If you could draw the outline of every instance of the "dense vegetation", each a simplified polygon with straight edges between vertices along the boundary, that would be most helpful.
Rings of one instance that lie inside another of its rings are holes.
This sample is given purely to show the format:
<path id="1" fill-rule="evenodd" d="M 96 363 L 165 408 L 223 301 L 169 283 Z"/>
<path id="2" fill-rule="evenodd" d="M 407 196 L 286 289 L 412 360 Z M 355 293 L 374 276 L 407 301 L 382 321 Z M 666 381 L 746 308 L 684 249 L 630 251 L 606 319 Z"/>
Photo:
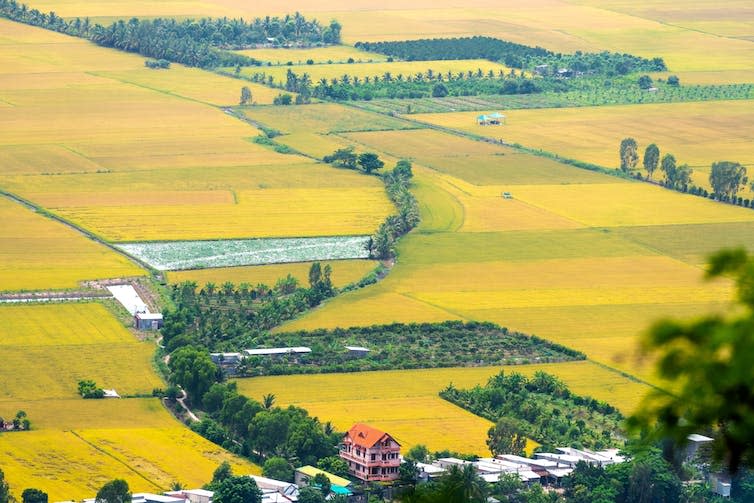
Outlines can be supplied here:
<path id="1" fill-rule="evenodd" d="M 304 346 L 312 348 L 312 352 L 304 355 L 248 358 L 242 365 L 242 371 L 247 375 L 269 375 L 328 372 L 350 372 L 380 370 L 514 364 L 584 359 L 583 354 L 536 337 L 514 332 L 491 323 L 447 321 L 440 323 L 423 323 L 380 325 L 343 329 L 303 331 L 259 335 L 253 342 L 263 347 L 287 347 Z M 366 355 L 355 355 L 346 350 L 346 346 L 365 347 L 370 350 Z"/>
<path id="2" fill-rule="evenodd" d="M 543 92 L 531 94 L 489 94 L 465 97 L 450 94 L 445 97 L 432 97 L 426 94 L 418 98 L 386 98 L 376 97 L 372 100 L 358 102 L 359 106 L 367 110 L 382 113 L 430 113 L 472 111 L 484 111 L 499 108 L 504 108 L 509 110 L 614 105 L 627 104 L 670 103 L 694 101 L 747 100 L 754 98 L 754 84 L 708 85 L 693 85 L 673 86 L 659 80 L 655 81 L 656 91 L 649 92 L 640 88 L 635 80 L 627 77 L 611 79 L 580 79 L 566 81 L 569 89 L 565 91 L 549 91 L 543 88 Z"/>
<path id="3" fill-rule="evenodd" d="M 615 408 L 604 402 L 572 393 L 565 384 L 556 377 L 539 371 L 531 379 L 517 373 L 507 375 L 501 371 L 498 375 L 492 377 L 485 386 L 479 386 L 466 390 L 456 389 L 452 384 L 439 393 L 441 397 L 480 416 L 495 422 L 505 418 L 515 434 L 533 439 L 540 443 L 545 451 L 565 445 L 580 448 L 602 448 L 621 444 L 620 425 L 623 417 Z M 489 445 L 493 452 L 501 452 L 493 437 L 497 432 L 494 426 L 490 431 Z"/>
<path id="4" fill-rule="evenodd" d="M 182 20 L 159 18 L 142 20 L 134 18 L 127 21 L 119 20 L 107 26 L 92 23 L 88 18 L 68 20 L 61 18 L 53 12 L 45 13 L 13 0 L 0 0 L 0 16 L 13 20 L 88 39 L 99 45 L 137 53 L 150 58 L 175 62 L 205 68 L 240 65 L 245 66 L 261 64 L 258 60 L 223 50 L 251 47 L 261 44 L 271 44 L 292 43 L 305 45 L 339 43 L 341 27 L 335 20 L 328 26 L 321 26 L 317 20 L 308 20 L 298 13 L 281 17 L 256 18 L 249 23 L 242 19 L 208 18 Z"/>
<path id="5" fill-rule="evenodd" d="M 317 418 L 310 417 L 306 410 L 292 406 L 284 408 L 274 406 L 274 395 L 266 395 L 261 403 L 239 394 L 234 383 L 214 383 L 199 397 L 194 397 L 193 402 L 207 413 L 204 419 L 191 425 L 192 429 L 209 440 L 233 452 L 258 460 L 273 457 L 280 457 L 299 466 L 309 464 L 316 465 L 318 460 L 337 454 L 336 447 L 343 435 L 335 430 L 330 423 L 321 424 Z"/>
<path id="6" fill-rule="evenodd" d="M 359 42 L 355 44 L 357 48 L 411 61 L 418 60 L 440 60 L 483 59 L 503 63 L 511 68 L 532 69 L 544 65 L 548 66 L 539 70 L 550 73 L 563 69 L 573 72 L 587 74 L 622 75 L 642 71 L 649 72 L 666 70 L 666 65 L 661 58 L 647 59 L 632 55 L 607 52 L 595 53 L 585 53 L 578 51 L 572 54 L 555 53 L 539 47 L 532 47 L 489 37 L 477 36 L 473 37 L 411 40 L 405 41 L 370 42 Z"/>
<path id="7" fill-rule="evenodd" d="M 692 184 L 693 169 L 686 164 L 678 164 L 675 156 L 670 153 L 661 154 L 658 146 L 652 143 L 645 148 L 641 161 L 641 166 L 646 172 L 646 180 L 652 181 L 655 172 L 660 171 L 663 177 L 659 182 L 666 188 L 748 208 L 754 206 L 750 199 L 738 196 L 738 192 L 748 184 L 747 169 L 741 163 L 730 161 L 716 161 L 711 166 L 709 180 L 711 191 Z M 639 147 L 635 139 L 629 137 L 622 140 L 619 149 L 620 170 L 626 174 L 641 178 L 641 174 L 636 171 L 639 167 Z"/>
<path id="8" fill-rule="evenodd" d="M 176 309 L 165 313 L 165 320 L 162 332 L 165 349 L 170 352 L 185 346 L 199 347 L 212 351 L 227 351 L 243 348 L 254 347 L 255 338 L 265 331 L 315 306 L 335 293 L 330 277 L 331 271 L 329 266 L 322 267 L 316 261 L 310 268 L 308 288 L 300 286 L 297 280 L 290 275 L 279 280 L 273 288 L 260 283 L 254 287 L 244 282 L 237 286 L 228 281 L 219 287 L 210 282 L 198 292 L 196 283 L 186 282 L 172 286 L 171 293 Z"/>
<path id="9" fill-rule="evenodd" d="M 413 176 L 411 162 L 402 159 L 391 172 L 382 175 L 387 194 L 398 210 L 398 214 L 388 216 L 378 229 L 372 238 L 370 250 L 373 257 L 381 259 L 387 259 L 395 256 L 395 245 L 400 237 L 407 233 L 419 224 L 420 218 L 418 203 L 415 197 L 410 191 L 411 181 Z"/>

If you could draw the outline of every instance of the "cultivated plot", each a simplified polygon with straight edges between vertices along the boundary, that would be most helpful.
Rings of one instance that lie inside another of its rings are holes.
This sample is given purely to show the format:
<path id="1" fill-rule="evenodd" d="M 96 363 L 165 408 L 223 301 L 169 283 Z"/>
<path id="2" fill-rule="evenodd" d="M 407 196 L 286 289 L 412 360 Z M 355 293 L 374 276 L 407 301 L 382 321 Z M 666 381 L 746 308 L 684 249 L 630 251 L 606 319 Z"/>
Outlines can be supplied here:
<path id="1" fill-rule="evenodd" d="M 750 146 L 754 140 L 754 103 L 750 101 L 684 103 L 635 105 L 506 111 L 506 124 L 502 126 L 478 126 L 476 120 L 477 112 L 412 115 L 417 120 L 495 138 L 502 138 L 506 141 L 615 169 L 619 164 L 619 144 L 624 137 L 636 138 L 641 151 L 650 143 L 657 144 L 662 153 L 672 153 L 682 163 L 686 163 L 696 170 L 706 171 L 714 161 L 731 160 L 754 166 L 754 155 Z M 696 183 L 709 186 L 703 175 Z M 655 178 L 661 178 L 662 173 L 656 173 Z"/>
<path id="2" fill-rule="evenodd" d="M 308 273 L 312 263 L 302 262 L 303 263 L 276 264 L 257 266 L 199 269 L 171 272 L 167 274 L 168 281 L 173 284 L 189 281 L 196 282 L 199 289 L 210 282 L 220 285 L 228 281 L 238 285 L 246 282 L 251 285 L 264 284 L 272 287 L 279 279 L 284 278 L 289 274 L 298 280 L 301 285 L 308 285 Z M 351 283 L 357 282 L 376 268 L 379 262 L 371 260 L 335 260 L 321 262 L 322 267 L 329 264 L 332 269 L 331 279 L 336 287 L 343 287 Z"/>
<path id="3" fill-rule="evenodd" d="M 85 400 L 77 395 L 77 382 L 83 379 L 93 379 L 99 386 L 114 388 L 123 396 L 134 395 L 149 396 L 153 389 L 165 386 L 150 363 L 155 348 L 151 343 L 139 341 L 114 318 L 103 305 L 95 303 L 0 306 L 0 350 L 3 355 L 3 364 L 0 368 L 0 416 L 9 418 L 19 410 L 25 410 L 32 423 L 32 431 L 0 435 L 0 450 L 3 454 L 3 470 L 14 491 L 33 486 L 45 490 L 54 500 L 79 499 L 93 495 L 106 482 L 114 478 L 126 478 L 134 492 L 167 490 L 177 480 L 197 487 L 210 479 L 213 470 L 224 460 L 232 461 L 239 473 L 258 472 L 257 467 L 236 458 L 190 431 L 170 416 L 157 398 L 128 398 L 108 400 Z"/>
<path id="4" fill-rule="evenodd" d="M 574 392 L 609 401 L 626 413 L 632 411 L 647 388 L 590 362 L 571 362 L 557 364 L 464 368 L 406 370 L 339 374 L 267 377 L 237 380 L 240 391 L 250 397 L 257 399 L 267 393 L 274 393 L 279 403 L 299 405 L 324 421 L 329 420 L 339 429 L 349 428 L 354 422 L 363 421 L 389 432 L 407 449 L 416 444 L 425 444 L 432 450 L 448 449 L 481 455 L 489 453 L 484 442 L 491 423 L 439 398 L 438 393 L 451 383 L 458 388 L 466 388 L 481 384 L 504 368 L 506 372 L 519 372 L 528 376 L 539 370 L 555 374 L 566 382 Z"/>
<path id="5" fill-rule="evenodd" d="M 76 288 L 82 280 L 136 276 L 144 275 L 145 271 L 120 254 L 83 236 L 78 232 L 5 198 L 0 196 L 0 220 L 3 224 L 0 228 L 0 290 L 5 291 L 68 289 Z"/>
<path id="6" fill-rule="evenodd" d="M 322 166 L 300 156 L 281 154 L 251 141 L 260 131 L 204 102 L 233 104 L 236 100 L 217 99 L 227 80 L 238 94 L 239 82 L 193 69 L 145 70 L 142 58 L 94 46 L 81 40 L 2 20 L 4 38 L 0 39 L 0 66 L 7 72 L 0 81 L 0 101 L 12 105 L 0 118 L 0 157 L 11 165 L 0 177 L 0 186 L 36 202 L 107 239 L 116 241 L 370 234 L 392 209 L 379 180 Z M 28 56 L 25 64 L 16 61 L 20 52 Z"/>

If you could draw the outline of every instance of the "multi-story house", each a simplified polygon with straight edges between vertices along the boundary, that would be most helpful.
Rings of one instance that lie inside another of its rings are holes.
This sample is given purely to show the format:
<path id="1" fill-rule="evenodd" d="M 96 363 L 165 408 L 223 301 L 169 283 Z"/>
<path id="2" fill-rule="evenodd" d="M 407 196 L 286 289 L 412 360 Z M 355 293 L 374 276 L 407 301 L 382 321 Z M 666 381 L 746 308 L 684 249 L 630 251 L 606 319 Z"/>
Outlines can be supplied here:
<path id="1" fill-rule="evenodd" d="M 360 423 L 355 425 L 346 433 L 340 451 L 340 457 L 346 461 L 351 475 L 365 481 L 393 481 L 399 478 L 400 454 L 400 444 L 390 435 L 382 431 Z"/>

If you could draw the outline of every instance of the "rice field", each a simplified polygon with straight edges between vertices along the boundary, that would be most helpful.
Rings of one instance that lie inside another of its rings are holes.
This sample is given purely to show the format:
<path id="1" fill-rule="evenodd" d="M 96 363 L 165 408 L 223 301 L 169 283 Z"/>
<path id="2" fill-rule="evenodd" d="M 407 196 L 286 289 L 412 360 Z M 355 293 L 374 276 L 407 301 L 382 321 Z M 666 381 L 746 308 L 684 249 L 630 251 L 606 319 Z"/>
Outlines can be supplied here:
<path id="1" fill-rule="evenodd" d="M 133 492 L 166 492 L 175 481 L 191 487 L 199 487 L 211 479 L 213 472 L 221 462 L 228 460 L 237 474 L 258 474 L 261 470 L 248 462 L 235 457 L 189 430 L 170 416 L 156 399 L 131 399 L 122 401 L 136 406 L 128 409 L 113 406 L 108 410 L 101 410 L 96 419 L 97 423 L 118 422 L 124 415 L 137 413 L 141 419 L 158 425 L 149 427 L 131 426 L 65 430 L 61 428 L 40 429 L 25 433 L 3 435 L 0 439 L 0 451 L 3 455 L 3 470 L 15 496 L 19 498 L 22 488 L 35 487 L 47 492 L 53 501 L 80 500 L 93 496 L 103 484 L 115 478 L 125 479 Z M 66 408 L 78 410 L 78 403 L 67 403 Z M 67 410 L 55 408 L 55 412 Z"/>
<path id="2" fill-rule="evenodd" d="M 81 281 L 102 278 L 141 276 L 145 271 L 123 256 L 87 238 L 62 224 L 55 222 L 3 197 L 0 197 L 0 220 L 3 224 L 0 228 L 0 291 L 10 291 L 76 288 Z"/>
<path id="3" fill-rule="evenodd" d="M 42 305 L 0 305 L 3 364 L 0 370 L 0 400 L 24 399 L 31 400 L 77 397 L 77 382 L 83 379 L 93 379 L 103 388 L 115 388 L 121 395 L 150 394 L 153 388 L 162 386 L 162 382 L 155 374 L 150 363 L 154 348 L 153 344 L 140 342 L 120 324 L 101 304 L 93 303 Z M 34 366 L 34 379 L 30 380 L 24 370 Z"/>
<path id="4" fill-rule="evenodd" d="M 476 185 L 510 185 L 548 183 L 600 183 L 606 179 L 601 175 L 584 170 L 577 170 L 551 160 L 522 153 L 510 148 L 476 141 L 427 129 L 418 129 L 407 131 L 388 131 L 348 133 L 344 137 L 366 147 L 370 147 L 399 158 L 409 158 L 420 164 Z"/>
<path id="5" fill-rule="evenodd" d="M 650 143 L 658 144 L 662 154 L 669 152 L 674 154 L 679 163 L 686 163 L 696 170 L 707 174 L 711 163 L 720 160 L 733 160 L 749 166 L 754 165 L 751 143 L 754 139 L 754 101 L 736 101 L 591 107 L 535 110 L 511 110 L 506 112 L 506 124 L 498 127 L 477 126 L 475 112 L 461 113 L 426 114 L 413 116 L 418 120 L 495 138 L 501 137 L 507 142 L 555 153 L 561 156 L 612 168 L 619 166 L 618 152 L 620 141 L 629 136 L 637 140 L 641 152 Z M 704 175 L 696 183 L 709 186 Z"/>
<path id="6" fill-rule="evenodd" d="M 300 284 L 304 285 L 308 284 L 308 273 L 312 263 L 302 262 L 299 263 L 275 264 L 256 266 L 198 269 L 170 272 L 166 274 L 170 284 L 176 284 L 188 281 L 196 282 L 199 288 L 210 282 L 219 285 L 228 281 L 237 285 L 245 282 L 252 285 L 263 284 L 273 286 L 279 278 L 283 278 L 290 274 L 298 280 Z M 373 260 L 329 260 L 321 262 L 322 266 L 330 265 L 332 269 L 332 281 L 336 287 L 341 288 L 353 282 L 357 282 L 371 272 L 378 266 L 378 262 Z"/>
<path id="7" fill-rule="evenodd" d="M 439 398 L 438 392 L 451 383 L 460 388 L 483 384 L 489 377 L 498 373 L 502 367 L 479 367 L 475 368 L 430 369 L 299 376 L 285 376 L 244 379 L 236 381 L 241 393 L 256 399 L 267 393 L 274 393 L 279 404 L 294 404 L 305 408 L 322 420 L 328 420 L 341 430 L 349 428 L 354 422 L 363 421 L 389 432 L 407 449 L 416 444 L 425 444 L 431 450 L 448 449 L 481 455 L 489 454 L 485 442 L 491 423 Z M 504 367 L 506 372 L 519 372 L 529 376 L 539 370 L 555 374 L 565 381 L 573 391 L 609 401 L 625 412 L 631 412 L 647 388 L 590 362 L 571 362 L 556 364 Z"/>
<path id="8" fill-rule="evenodd" d="M 114 478 L 125 478 L 133 491 L 165 491 L 176 480 L 197 487 L 209 480 L 214 469 L 225 459 L 231 461 L 240 473 L 258 473 L 259 469 L 251 464 L 236 458 L 190 431 L 172 417 L 156 398 L 125 398 L 118 400 L 83 400 L 77 394 L 77 381 L 92 378 L 99 386 L 116 389 L 122 396 L 134 395 L 149 396 L 153 388 L 165 386 L 152 367 L 153 343 L 139 341 L 100 303 L 67 303 L 61 304 L 0 306 L 0 350 L 4 356 L 0 370 L 0 416 L 7 418 L 19 410 L 25 410 L 32 423 L 32 431 L 0 435 L 0 451 L 3 457 L 3 471 L 17 497 L 25 487 L 37 487 L 47 492 L 53 500 L 79 500 L 92 495 L 106 482 Z"/>
<path id="9" fill-rule="evenodd" d="M 0 175 L 0 188 L 17 193 L 110 241 L 212 239 L 370 234 L 392 209 L 379 180 L 343 170 L 337 171 L 299 156 L 280 154 L 251 141 L 260 131 L 208 104 L 236 104 L 240 81 L 178 66 L 160 71 L 146 69 L 138 56 L 100 48 L 79 39 L 0 20 L 4 36 L 0 43 L 0 101 L 10 105 L 0 118 L 0 158 L 11 166 Z M 266 90 L 253 88 L 262 104 Z"/>

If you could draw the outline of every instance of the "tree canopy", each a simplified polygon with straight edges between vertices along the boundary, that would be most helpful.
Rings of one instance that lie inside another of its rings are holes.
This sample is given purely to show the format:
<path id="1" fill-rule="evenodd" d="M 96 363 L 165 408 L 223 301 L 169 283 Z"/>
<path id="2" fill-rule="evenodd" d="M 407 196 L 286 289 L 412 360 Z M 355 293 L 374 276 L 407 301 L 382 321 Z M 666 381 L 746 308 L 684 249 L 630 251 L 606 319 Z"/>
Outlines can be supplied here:
<path id="1" fill-rule="evenodd" d="M 738 162 L 726 161 L 719 161 L 712 164 L 709 179 L 710 184 L 714 192 L 717 196 L 727 200 L 735 196 L 740 188 L 745 185 L 748 181 L 746 168 Z"/>
<path id="2" fill-rule="evenodd" d="M 728 316 L 710 315 L 692 322 L 662 321 L 655 325 L 644 342 L 645 351 L 658 357 L 658 371 L 661 378 L 674 383 L 674 395 L 659 391 L 652 392 L 629 423 L 634 428 L 651 432 L 649 439 L 670 437 L 680 444 L 686 443 L 688 434 L 699 432 L 712 432 L 715 454 L 731 471 L 735 471 L 742 465 L 754 468 L 754 374 L 751 369 L 754 358 L 754 258 L 741 249 L 722 251 L 711 257 L 707 273 L 708 280 L 730 275 L 735 278 L 738 300 L 743 308 L 739 314 Z"/>
<path id="3" fill-rule="evenodd" d="M 639 158 L 638 155 L 638 148 L 636 140 L 632 138 L 626 138 L 621 141 L 619 154 L 620 156 L 620 170 L 626 172 L 630 172 L 635 169 Z"/>
<path id="4" fill-rule="evenodd" d="M 97 492 L 96 496 L 95 503 L 131 503 L 131 494 L 127 481 L 120 479 L 115 479 L 104 484 L 101 489 Z"/>

